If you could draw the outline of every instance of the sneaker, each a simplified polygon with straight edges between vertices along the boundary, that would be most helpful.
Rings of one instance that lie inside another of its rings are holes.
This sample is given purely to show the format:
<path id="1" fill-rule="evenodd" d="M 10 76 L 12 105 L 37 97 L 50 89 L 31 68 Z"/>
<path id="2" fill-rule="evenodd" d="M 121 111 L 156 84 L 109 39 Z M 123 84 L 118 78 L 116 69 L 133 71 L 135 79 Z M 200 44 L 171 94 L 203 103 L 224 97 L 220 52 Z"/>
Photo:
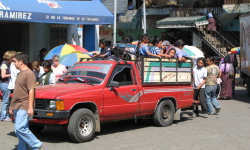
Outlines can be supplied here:
<path id="1" fill-rule="evenodd" d="M 214 112 L 209 113 L 208 111 L 208 115 L 215 115 L 215 112 Z"/>
<path id="2" fill-rule="evenodd" d="M 7 121 L 8 122 L 13 121 L 9 118 L 7 118 L 2 121 Z"/>
<path id="3" fill-rule="evenodd" d="M 220 112 L 221 108 L 216 108 L 215 111 L 216 109 L 216 114 L 218 114 Z"/>

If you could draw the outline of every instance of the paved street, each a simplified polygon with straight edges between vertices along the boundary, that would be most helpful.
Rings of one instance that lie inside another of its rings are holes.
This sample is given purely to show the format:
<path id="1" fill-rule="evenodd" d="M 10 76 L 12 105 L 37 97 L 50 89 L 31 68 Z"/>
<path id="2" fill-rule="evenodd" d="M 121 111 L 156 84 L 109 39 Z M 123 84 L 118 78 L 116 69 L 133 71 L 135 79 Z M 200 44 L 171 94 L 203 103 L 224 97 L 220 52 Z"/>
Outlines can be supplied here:
<path id="1" fill-rule="evenodd" d="M 147 120 L 142 123 L 136 124 L 132 121 L 124 121 L 105 124 L 102 129 L 102 133 L 98 134 L 94 140 L 86 143 L 77 144 L 71 143 L 67 135 L 62 127 L 48 127 L 38 136 L 44 143 L 43 149 L 46 150 L 85 150 L 91 149 L 94 150 L 213 150 L 217 149 L 230 150 L 250 150 L 250 99 L 246 95 L 246 91 L 242 88 L 237 88 L 237 98 L 233 100 L 227 100 L 221 101 L 222 105 L 222 110 L 219 116 L 208 116 L 204 115 L 201 117 L 197 117 L 193 118 L 187 114 L 183 114 L 182 120 L 174 123 L 171 127 L 155 127 L 151 121 Z M 10 122 L 0 122 L 0 150 L 15 150 L 18 141 L 13 130 L 13 124 Z"/>

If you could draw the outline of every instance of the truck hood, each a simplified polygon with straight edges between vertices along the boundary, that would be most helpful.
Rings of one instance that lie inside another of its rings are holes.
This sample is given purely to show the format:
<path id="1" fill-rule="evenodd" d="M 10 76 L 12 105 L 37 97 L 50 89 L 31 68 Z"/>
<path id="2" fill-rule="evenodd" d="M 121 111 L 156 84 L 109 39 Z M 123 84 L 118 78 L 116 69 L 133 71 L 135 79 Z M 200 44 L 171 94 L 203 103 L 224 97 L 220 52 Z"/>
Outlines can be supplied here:
<path id="1" fill-rule="evenodd" d="M 84 92 L 85 93 L 88 91 L 94 90 L 100 88 L 96 88 L 100 86 L 101 85 L 96 85 L 78 84 L 69 84 L 59 83 L 59 84 L 43 86 L 40 86 L 36 87 L 36 98 L 45 99 L 60 99 L 66 96 L 69 96 L 73 94 L 80 93 Z"/>

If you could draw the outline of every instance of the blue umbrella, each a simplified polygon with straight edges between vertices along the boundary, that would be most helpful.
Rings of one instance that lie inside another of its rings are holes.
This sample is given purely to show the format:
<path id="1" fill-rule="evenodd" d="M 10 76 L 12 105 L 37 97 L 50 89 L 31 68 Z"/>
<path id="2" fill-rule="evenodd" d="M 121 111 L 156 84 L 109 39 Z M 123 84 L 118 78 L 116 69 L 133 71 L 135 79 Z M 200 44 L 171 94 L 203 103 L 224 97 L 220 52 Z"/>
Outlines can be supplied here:
<path id="1" fill-rule="evenodd" d="M 76 53 L 72 53 L 67 55 L 65 55 L 61 57 L 60 57 L 59 61 L 61 65 L 62 64 L 66 66 L 72 66 L 76 63 L 80 61 L 81 58 L 89 58 L 91 57 L 87 54 L 79 53 L 80 52 Z"/>

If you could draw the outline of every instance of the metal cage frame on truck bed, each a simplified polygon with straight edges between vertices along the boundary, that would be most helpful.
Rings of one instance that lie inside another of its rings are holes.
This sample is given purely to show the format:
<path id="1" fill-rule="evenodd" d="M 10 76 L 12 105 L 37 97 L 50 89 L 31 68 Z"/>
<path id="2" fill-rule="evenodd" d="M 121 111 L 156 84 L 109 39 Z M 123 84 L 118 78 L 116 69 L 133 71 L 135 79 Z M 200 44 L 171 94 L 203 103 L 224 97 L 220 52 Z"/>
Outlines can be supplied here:
<path id="1" fill-rule="evenodd" d="M 173 58 L 171 59 L 167 58 L 147 57 L 140 55 L 136 52 L 132 53 L 133 52 L 128 51 L 123 47 L 121 48 L 117 47 L 113 49 L 112 50 L 113 55 L 109 57 L 105 58 L 91 58 L 87 60 L 113 60 L 118 62 L 125 61 L 132 61 L 135 63 L 138 70 L 140 74 L 141 80 L 143 85 L 160 85 L 158 84 L 165 85 L 190 85 L 192 82 L 192 70 L 193 64 L 192 60 L 187 58 L 185 62 L 181 62 L 177 60 L 179 59 Z"/>

